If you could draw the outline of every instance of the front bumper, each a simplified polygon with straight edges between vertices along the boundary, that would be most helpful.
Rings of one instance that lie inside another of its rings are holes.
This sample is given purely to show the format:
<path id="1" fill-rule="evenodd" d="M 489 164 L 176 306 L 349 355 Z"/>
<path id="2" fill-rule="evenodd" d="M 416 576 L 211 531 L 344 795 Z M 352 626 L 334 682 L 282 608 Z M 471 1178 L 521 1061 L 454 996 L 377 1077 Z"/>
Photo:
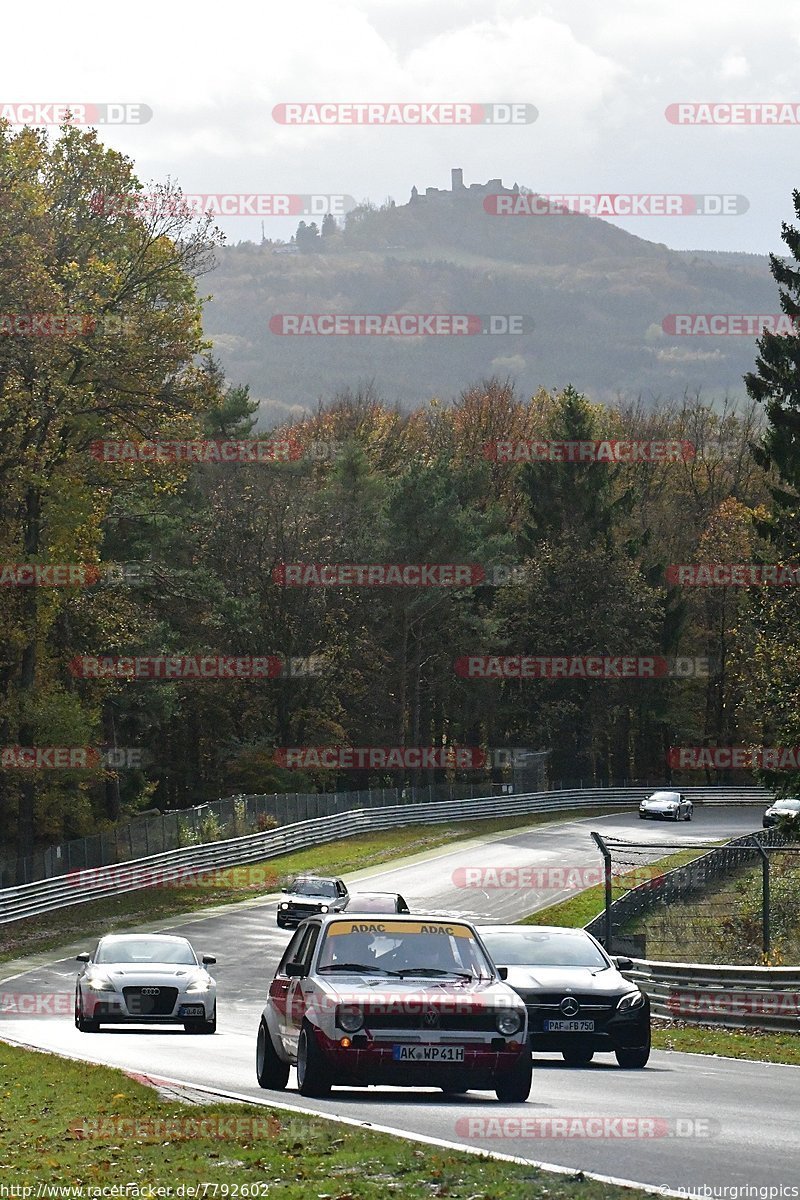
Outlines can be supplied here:
<path id="1" fill-rule="evenodd" d="M 572 1048 L 591 1049 L 598 1052 L 612 1052 L 617 1049 L 643 1048 L 650 1043 L 650 1013 L 647 1007 L 621 1014 L 614 1012 L 610 1016 L 600 1013 L 591 1013 L 595 1028 L 590 1032 L 544 1031 L 543 1022 L 554 1017 L 552 1010 L 541 1010 L 532 1005 L 528 1009 L 530 1048 L 535 1052 L 559 1051 Z"/>
<path id="2" fill-rule="evenodd" d="M 163 1005 L 152 1011 L 155 1006 L 146 1004 L 140 999 L 137 1004 L 135 997 L 126 998 L 122 993 L 101 992 L 91 993 L 85 990 L 82 994 L 82 1009 L 84 1017 L 110 1024 L 182 1024 L 188 1021 L 210 1021 L 216 1001 L 205 993 L 201 998 L 180 992 L 169 1006 Z"/>
<path id="3" fill-rule="evenodd" d="M 386 1084 L 398 1086 L 427 1087 L 461 1083 L 475 1090 L 493 1090 L 498 1080 L 514 1069 L 521 1056 L 527 1057 L 531 1051 L 522 1039 L 505 1038 L 499 1035 L 484 1042 L 465 1041 L 455 1034 L 445 1039 L 431 1040 L 409 1039 L 407 1033 L 383 1031 L 379 1040 L 365 1033 L 350 1035 L 351 1046 L 343 1047 L 341 1042 L 316 1029 L 317 1042 L 328 1064 L 335 1082 L 353 1085 Z M 393 1058 L 393 1046 L 398 1045 L 456 1045 L 464 1047 L 464 1062 L 399 1062 Z"/>

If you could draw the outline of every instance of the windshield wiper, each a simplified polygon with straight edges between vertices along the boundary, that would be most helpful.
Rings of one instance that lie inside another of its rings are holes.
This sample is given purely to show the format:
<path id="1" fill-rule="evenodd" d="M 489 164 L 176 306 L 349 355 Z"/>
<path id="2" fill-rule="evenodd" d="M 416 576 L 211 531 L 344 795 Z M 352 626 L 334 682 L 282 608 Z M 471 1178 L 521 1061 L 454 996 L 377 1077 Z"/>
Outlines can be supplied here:
<path id="1" fill-rule="evenodd" d="M 318 967 L 318 973 L 328 972 L 347 971 L 353 973 L 360 973 L 369 974 L 380 973 L 392 976 L 399 976 L 402 972 L 392 971 L 382 967 L 374 965 L 368 965 L 353 963 L 340 963 Z"/>
<path id="2" fill-rule="evenodd" d="M 462 979 L 471 980 L 475 977 L 471 973 L 463 972 L 456 969 L 446 969 L 420 966 L 418 967 L 403 968 L 402 970 L 392 973 L 402 976 L 413 974 L 440 976 L 455 976 Z"/>

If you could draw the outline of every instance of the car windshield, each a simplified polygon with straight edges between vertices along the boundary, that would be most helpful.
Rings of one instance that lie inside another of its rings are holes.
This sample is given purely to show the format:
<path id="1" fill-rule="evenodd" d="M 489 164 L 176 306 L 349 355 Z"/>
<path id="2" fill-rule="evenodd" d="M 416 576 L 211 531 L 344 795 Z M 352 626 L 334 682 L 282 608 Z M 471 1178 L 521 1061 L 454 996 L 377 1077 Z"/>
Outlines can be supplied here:
<path id="1" fill-rule="evenodd" d="M 601 952 L 588 936 L 581 936 L 532 930 L 523 932 L 484 932 L 483 938 L 495 962 L 504 966 L 555 966 L 605 968 L 609 965 Z"/>
<path id="2" fill-rule="evenodd" d="M 659 803 L 668 802 L 678 802 L 680 797 L 677 793 L 667 792 L 660 792 L 652 795 L 648 798 L 648 802 L 655 802 Z"/>
<path id="3" fill-rule="evenodd" d="M 290 890 L 295 894 L 307 896 L 315 896 L 334 897 L 336 894 L 336 888 L 333 882 L 304 879 L 295 881 Z"/>
<path id="4" fill-rule="evenodd" d="M 188 942 L 160 937 L 144 937 L 115 937 L 105 938 L 100 942 L 94 961 L 103 964 L 122 964 L 151 963 L 185 965 L 198 965 L 191 946 Z"/>
<path id="5" fill-rule="evenodd" d="M 408 925 L 393 921 L 336 922 L 327 928 L 317 967 L 320 972 L 357 971 L 435 977 L 455 975 L 471 978 L 489 978 L 492 973 L 491 966 L 469 928 L 459 924 L 437 926 L 428 924 Z"/>

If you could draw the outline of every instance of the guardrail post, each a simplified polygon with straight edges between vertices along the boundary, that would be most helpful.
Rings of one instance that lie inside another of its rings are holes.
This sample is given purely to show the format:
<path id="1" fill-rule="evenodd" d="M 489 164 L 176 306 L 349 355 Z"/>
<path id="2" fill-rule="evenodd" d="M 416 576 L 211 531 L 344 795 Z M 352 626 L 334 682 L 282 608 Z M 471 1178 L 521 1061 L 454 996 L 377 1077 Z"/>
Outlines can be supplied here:
<path id="1" fill-rule="evenodd" d="M 604 918 L 604 943 L 606 951 L 610 956 L 613 952 L 612 941 L 612 859 L 611 854 L 600 834 L 592 831 L 591 836 L 603 856 L 604 862 L 605 907 Z"/>

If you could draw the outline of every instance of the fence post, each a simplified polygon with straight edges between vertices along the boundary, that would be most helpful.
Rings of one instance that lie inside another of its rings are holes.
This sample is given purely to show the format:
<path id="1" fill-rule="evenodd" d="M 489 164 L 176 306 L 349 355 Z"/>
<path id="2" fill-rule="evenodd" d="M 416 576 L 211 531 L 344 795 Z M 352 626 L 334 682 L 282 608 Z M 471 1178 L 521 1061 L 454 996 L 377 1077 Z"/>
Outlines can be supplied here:
<path id="1" fill-rule="evenodd" d="M 612 857 L 601 835 L 595 832 L 591 832 L 591 836 L 603 856 L 604 864 L 605 903 L 604 922 L 604 943 L 606 951 L 610 956 L 613 952 L 612 937 Z"/>

